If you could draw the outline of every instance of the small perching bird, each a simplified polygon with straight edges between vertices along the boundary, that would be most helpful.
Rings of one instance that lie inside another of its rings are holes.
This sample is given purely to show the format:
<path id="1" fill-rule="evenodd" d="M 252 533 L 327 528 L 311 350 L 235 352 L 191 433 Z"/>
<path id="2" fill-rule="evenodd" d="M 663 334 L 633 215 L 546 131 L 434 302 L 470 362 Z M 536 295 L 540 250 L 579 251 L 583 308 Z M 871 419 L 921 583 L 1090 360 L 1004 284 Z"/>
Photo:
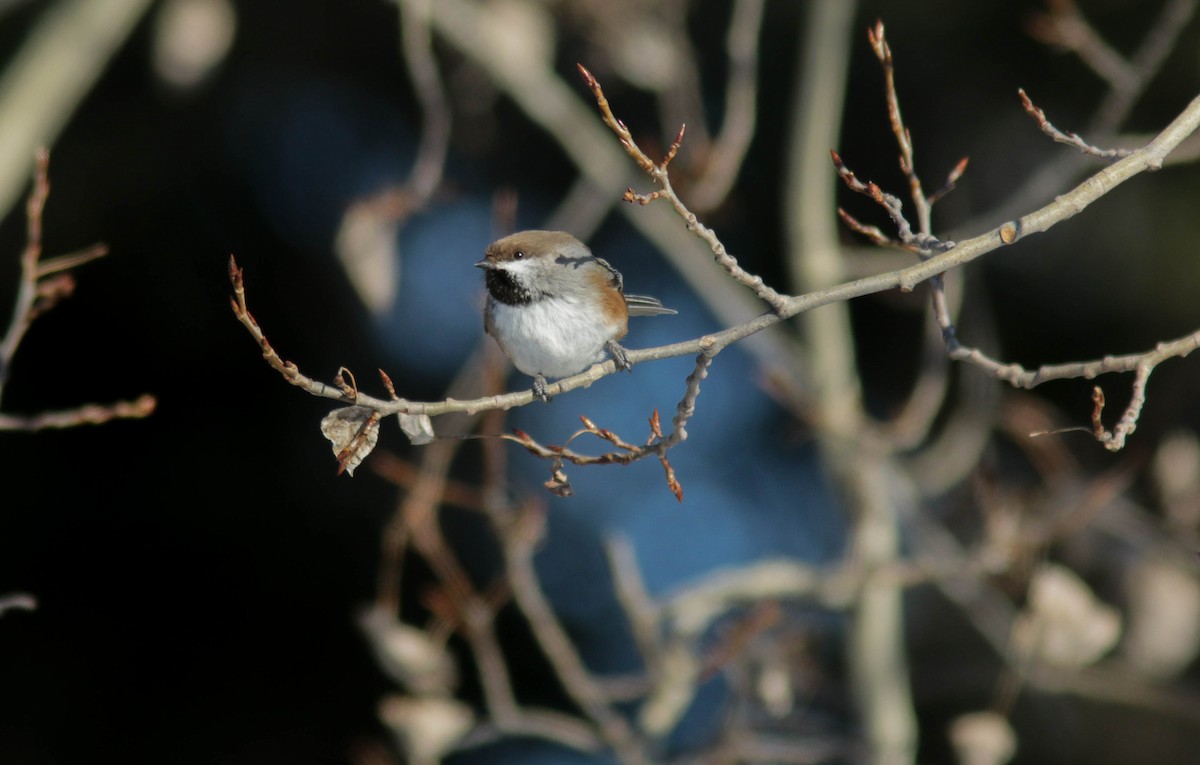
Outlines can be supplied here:
<path id="1" fill-rule="evenodd" d="M 625 294 L 621 274 L 570 233 L 558 231 L 526 230 L 495 241 L 485 249 L 485 258 L 474 265 L 484 270 L 488 296 L 485 311 L 485 330 L 494 338 L 519 371 L 534 377 L 534 395 L 547 402 L 547 378 L 561 378 L 575 374 L 611 355 L 620 371 L 632 368 L 625 351 L 618 342 L 627 333 L 628 317 L 676 314 L 653 297 Z"/>

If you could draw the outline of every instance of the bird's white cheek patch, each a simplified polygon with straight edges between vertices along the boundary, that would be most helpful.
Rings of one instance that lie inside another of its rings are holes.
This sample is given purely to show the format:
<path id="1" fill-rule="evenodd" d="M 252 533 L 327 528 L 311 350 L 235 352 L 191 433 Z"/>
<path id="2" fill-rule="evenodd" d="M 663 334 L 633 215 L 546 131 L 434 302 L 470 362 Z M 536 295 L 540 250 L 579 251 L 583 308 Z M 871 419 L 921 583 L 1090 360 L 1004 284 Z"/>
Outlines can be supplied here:
<path id="1" fill-rule="evenodd" d="M 517 276 L 523 276 L 527 274 L 531 271 L 533 263 L 527 259 L 521 260 L 511 260 L 505 261 L 499 265 L 499 268 Z"/>
<path id="2" fill-rule="evenodd" d="M 615 336 L 616 328 L 595 322 L 596 310 L 562 298 L 547 298 L 522 306 L 510 306 L 495 302 L 493 316 L 493 330 L 519 370 L 528 375 L 543 375 L 553 378 L 565 377 L 582 371 L 592 364 L 604 359 L 606 342 Z"/>

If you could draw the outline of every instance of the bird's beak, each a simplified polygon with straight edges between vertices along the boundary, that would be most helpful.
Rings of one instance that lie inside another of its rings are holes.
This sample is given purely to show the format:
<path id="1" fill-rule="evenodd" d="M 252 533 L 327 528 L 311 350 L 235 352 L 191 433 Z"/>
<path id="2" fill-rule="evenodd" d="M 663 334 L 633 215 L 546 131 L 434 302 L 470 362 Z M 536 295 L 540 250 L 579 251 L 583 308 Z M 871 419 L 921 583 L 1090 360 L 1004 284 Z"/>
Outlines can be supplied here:
<path id="1" fill-rule="evenodd" d="M 484 259 L 474 264 L 476 268 L 487 269 L 491 269 L 495 267 L 494 263 L 488 260 Z"/>

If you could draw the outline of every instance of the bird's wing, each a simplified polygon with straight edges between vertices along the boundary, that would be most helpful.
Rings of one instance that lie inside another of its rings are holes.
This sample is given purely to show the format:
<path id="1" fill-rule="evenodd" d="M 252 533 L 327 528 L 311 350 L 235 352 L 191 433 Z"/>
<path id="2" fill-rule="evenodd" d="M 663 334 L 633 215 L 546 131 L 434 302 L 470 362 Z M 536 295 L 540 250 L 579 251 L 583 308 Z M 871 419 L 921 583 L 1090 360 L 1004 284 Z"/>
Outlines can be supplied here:
<path id="1" fill-rule="evenodd" d="M 631 316 L 648 316 L 677 314 L 675 310 L 664 307 L 659 299 L 649 296 L 624 294 L 623 287 L 623 276 L 604 259 L 595 256 L 594 261 L 608 271 L 611 276 L 614 286 L 623 294 Z"/>

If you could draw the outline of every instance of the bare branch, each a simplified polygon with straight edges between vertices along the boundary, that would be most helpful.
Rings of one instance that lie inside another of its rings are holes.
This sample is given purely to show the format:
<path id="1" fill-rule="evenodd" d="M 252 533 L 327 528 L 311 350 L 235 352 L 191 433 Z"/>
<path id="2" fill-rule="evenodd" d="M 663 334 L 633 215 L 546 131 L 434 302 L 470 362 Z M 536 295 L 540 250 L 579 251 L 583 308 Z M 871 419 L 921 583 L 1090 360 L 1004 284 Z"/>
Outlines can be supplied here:
<path id="1" fill-rule="evenodd" d="M 883 69 L 885 80 L 885 88 L 889 119 L 900 151 L 900 167 L 909 182 L 911 196 L 916 207 L 919 230 L 928 235 L 931 231 L 930 218 L 931 206 L 924 194 L 919 178 L 915 170 L 913 155 L 913 144 L 910 132 L 903 122 L 894 76 L 894 63 L 890 47 L 886 42 L 884 26 L 881 20 L 877 20 L 874 28 L 868 31 L 868 38 L 872 48 Z"/>
<path id="2" fill-rule="evenodd" d="M 957 183 L 965 171 L 970 158 L 964 157 L 954 166 L 942 186 L 934 192 L 928 195 L 927 203 L 931 206 L 956 188 Z"/>
<path id="3" fill-rule="evenodd" d="M 80 252 L 43 261 L 43 216 L 50 190 L 49 175 L 49 152 L 43 147 L 37 155 L 33 184 L 26 206 L 27 238 L 20 262 L 20 276 L 11 319 L 4 337 L 0 342 L 0 397 L 8 381 L 14 356 L 34 320 L 71 294 L 74 288 L 73 277 L 63 272 L 107 254 L 107 246 L 95 245 Z M 27 415 L 0 413 L 0 430 L 30 431 L 73 427 L 88 424 L 101 424 L 115 419 L 144 418 L 154 411 L 157 402 L 153 396 L 144 395 L 133 401 L 122 401 L 111 404 L 87 404 L 71 409 Z"/>
<path id="4" fill-rule="evenodd" d="M 701 383 L 707 376 L 713 355 L 703 352 L 697 357 L 695 368 L 687 379 L 685 393 L 677 406 L 670 434 L 664 436 L 656 409 L 650 419 L 651 435 L 643 445 L 628 442 L 610 430 L 597 427 L 588 417 L 580 417 L 584 427 L 569 437 L 562 446 L 543 445 L 524 432 L 516 429 L 512 434 L 499 434 L 499 438 L 517 443 L 536 456 L 552 461 L 552 478 L 545 485 L 553 492 L 569 496 L 570 486 L 562 467 L 564 461 L 583 466 L 609 464 L 626 465 L 653 456 L 662 462 L 669 489 L 681 503 L 683 491 L 667 458 L 667 451 L 687 439 L 686 426 L 693 414 Z M 597 455 L 585 455 L 567 448 L 568 443 L 587 433 L 613 444 L 617 449 Z"/>
<path id="5" fill-rule="evenodd" d="M 235 259 L 231 254 L 228 265 L 230 279 L 235 293 L 231 303 L 234 314 L 257 342 L 268 365 L 277 371 L 290 383 L 315 396 L 329 398 L 356 404 L 357 396 L 349 396 L 339 387 L 332 388 L 324 383 L 319 383 L 303 375 L 295 364 L 282 359 L 272 347 L 248 308 L 246 300 L 243 271 L 237 264 Z"/>
<path id="6" fill-rule="evenodd" d="M 876 226 L 864 224 L 855 218 L 842 208 L 838 207 L 837 212 L 839 217 L 850 229 L 871 240 L 874 244 L 884 247 L 894 247 L 900 249 L 912 250 L 898 241 L 892 239 L 885 234 Z"/>
<path id="7" fill-rule="evenodd" d="M 50 191 L 48 175 L 49 152 L 43 147 L 37 155 L 33 186 L 26 205 L 27 234 L 25 247 L 21 256 L 21 279 L 8 330 L 0 344 L 0 386 L 5 381 L 14 354 L 29 327 L 37 294 L 37 265 L 42 252 L 43 211 Z"/>
<path id="8" fill-rule="evenodd" d="M 109 404 L 87 404 L 73 409 L 45 412 L 24 416 L 4 413 L 0 415 L 0 430 L 15 431 L 31 431 L 68 428 L 84 425 L 96 425 L 119 419 L 142 419 L 153 413 L 157 405 L 156 397 L 147 394 L 131 401 L 120 401 Z"/>
<path id="9" fill-rule="evenodd" d="M 635 162 L 661 189 L 661 197 L 666 198 L 691 231 L 708 244 L 717 262 L 737 281 L 752 289 L 758 297 L 778 311 L 783 306 L 784 297 L 763 282 L 762 278 L 745 271 L 728 252 L 712 230 L 702 224 L 677 195 L 671 185 L 667 169 L 672 152 L 664 162 L 657 164 L 646 155 L 636 143 L 626 125 L 614 115 L 599 82 L 581 63 L 578 68 L 599 106 L 603 120 L 617 136 L 620 143 Z M 682 127 L 676 141 L 676 148 L 683 135 Z"/>
<path id="10" fill-rule="evenodd" d="M 1143 402 L 1146 376 L 1161 359 L 1156 355 L 1169 345 L 1167 358 L 1188 353 L 1196 346 L 1195 335 L 1158 346 L 1150 358 L 1145 354 L 1080 364 L 1047 366 L 1031 373 L 1019 366 L 997 362 L 976 349 L 964 347 L 958 341 L 939 275 L 932 275 L 931 284 L 935 318 L 941 328 L 948 354 L 952 359 L 971 362 L 993 375 L 1016 385 L 1032 386 L 1046 380 L 1093 375 L 1110 371 L 1139 371 L 1135 384 L 1135 396 L 1113 433 L 1097 437 L 1111 450 L 1119 450 L 1134 428 Z M 1127 165 L 1117 177 L 1126 179 L 1125 170 L 1155 170 L 1161 167 L 1167 154 L 1197 128 L 1197 115 L 1181 116 L 1144 149 L 1127 152 L 1108 152 L 1091 146 L 1072 134 L 1061 133 L 1047 121 L 1043 113 L 1020 91 L 1025 109 L 1048 135 L 1092 155 L 1122 160 L 1108 169 L 1114 169 L 1147 154 L 1139 163 Z M 840 177 L 852 190 L 870 197 L 887 210 L 897 226 L 903 243 L 910 246 L 918 241 L 903 214 L 899 201 L 875 185 L 861 183 L 834 152 L 834 161 Z M 889 113 L 901 151 L 901 168 L 911 172 L 911 139 L 900 118 L 891 78 L 892 66 L 890 51 L 884 41 L 881 24 L 871 34 L 872 44 L 888 76 Z M 1068 194 L 1058 198 L 1056 204 L 1075 196 L 1075 213 L 1069 207 L 1052 213 L 1053 217 L 1073 215 L 1106 190 L 1100 187 L 1104 170 Z M 1012 244 L 1028 233 L 1025 219 L 1002 224 L 996 232 L 1002 245 Z M 914 199 L 920 211 L 920 183 L 910 174 L 910 185 L 914 190 Z M 856 229 L 880 243 L 886 241 L 850 218 Z M 953 249 L 948 255 L 959 254 L 977 238 Z M 1200 103 L 1197 98 L 1183 114 L 1194 112 Z M 1161 142 L 1162 146 L 1155 152 L 1152 147 Z"/>
<path id="11" fill-rule="evenodd" d="M 1167 0 L 1158 18 L 1133 57 L 1141 74 L 1140 80 L 1122 88 L 1110 88 L 1082 131 L 1097 143 L 1114 143 L 1117 129 L 1126 121 L 1133 106 L 1140 99 L 1145 88 L 1158 71 L 1194 12 L 1197 4 L 1196 0 Z M 1027 180 L 993 208 L 981 212 L 962 225 L 961 230 L 969 231 L 997 220 L 1011 219 L 1019 214 L 1026 200 L 1047 198 L 1056 195 L 1083 174 L 1088 165 L 1085 157 L 1075 154 L 1060 154 L 1051 160 L 1041 164 Z M 1195 152 L 1200 143 L 1192 141 L 1188 152 Z M 1139 139 L 1128 143 L 1140 146 L 1147 141 Z M 1176 154 L 1172 154 L 1171 161 L 1176 161 Z"/>
<path id="12" fill-rule="evenodd" d="M 1003 380 L 1016 387 L 1028 389 L 1049 381 L 1074 378 L 1093 379 L 1102 374 L 1136 371 L 1139 367 L 1145 365 L 1156 366 L 1167 359 L 1186 356 L 1200 346 L 1200 330 L 1185 336 L 1156 344 L 1155 348 L 1141 353 L 1108 356 L 1092 361 L 1044 365 L 1032 370 L 1027 370 L 1019 364 L 1006 364 L 995 361 L 977 349 L 958 345 L 950 352 L 951 358 L 978 366 L 993 377 Z"/>
<path id="13" fill-rule="evenodd" d="M 1141 173 L 1158 169 L 1171 150 L 1200 126 L 1200 98 L 1195 99 L 1149 144 L 1110 166 L 1104 168 L 1073 189 L 1048 204 L 1014 221 L 1009 221 L 970 239 L 958 242 L 954 248 L 915 265 L 782 299 L 782 313 L 765 313 L 745 323 L 696 339 L 653 348 L 627 351 L 631 363 L 704 353 L 714 357 L 727 346 L 788 318 L 817 307 L 891 289 L 910 291 L 918 284 L 951 269 L 973 261 L 993 251 L 1069 219 L 1125 181 Z M 489 409 L 507 409 L 531 403 L 535 398 L 529 390 L 468 400 L 447 399 L 439 402 L 415 402 L 404 399 L 385 400 L 359 393 L 356 404 L 378 410 L 384 417 L 399 413 L 437 415 L 453 412 L 477 412 Z M 279 357 L 247 309 L 242 274 L 231 258 L 231 280 L 234 286 L 233 311 L 263 350 L 264 359 L 290 383 L 318 397 L 347 401 L 342 391 L 304 376 L 295 365 Z M 588 385 L 617 371 L 610 359 L 576 375 L 548 384 L 547 394 L 556 395 Z"/>
<path id="14" fill-rule="evenodd" d="M 1105 159 L 1123 158 L 1133 152 L 1129 149 L 1101 149 L 1086 142 L 1075 133 L 1061 131 L 1048 121 L 1043 110 L 1035 106 L 1024 90 L 1019 88 L 1018 93 L 1024 109 L 1037 123 L 1042 132 L 1057 142 L 1072 146 L 1087 155 Z"/>
<path id="15" fill-rule="evenodd" d="M 1072 51 L 1099 76 L 1109 83 L 1110 89 L 1090 125 L 1089 132 L 1103 135 L 1111 132 L 1124 122 L 1131 108 L 1160 69 L 1163 62 L 1176 45 L 1178 37 L 1196 12 L 1197 0 L 1167 0 L 1135 54 L 1128 58 L 1115 51 L 1083 17 L 1074 2 L 1064 0 L 1052 3 L 1049 13 L 1034 16 L 1030 25 L 1030 34 L 1052 45 L 1060 45 Z"/>
<path id="16" fill-rule="evenodd" d="M 874 182 L 863 183 L 845 164 L 840 155 L 835 151 L 830 152 L 836 171 L 848 188 L 872 199 L 886 211 L 896 225 L 901 241 L 908 249 L 919 254 L 948 251 L 955 246 L 956 242 L 939 240 L 926 231 L 914 232 L 911 225 L 903 213 L 902 203 L 897 197 L 885 192 Z M 919 182 L 915 176 L 912 176 L 919 188 Z M 920 197 L 924 204 L 924 197 L 922 193 Z M 927 208 L 924 216 L 928 218 Z"/>

